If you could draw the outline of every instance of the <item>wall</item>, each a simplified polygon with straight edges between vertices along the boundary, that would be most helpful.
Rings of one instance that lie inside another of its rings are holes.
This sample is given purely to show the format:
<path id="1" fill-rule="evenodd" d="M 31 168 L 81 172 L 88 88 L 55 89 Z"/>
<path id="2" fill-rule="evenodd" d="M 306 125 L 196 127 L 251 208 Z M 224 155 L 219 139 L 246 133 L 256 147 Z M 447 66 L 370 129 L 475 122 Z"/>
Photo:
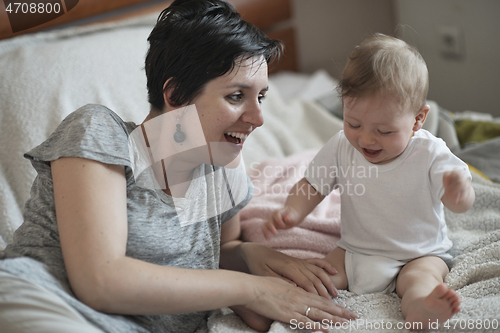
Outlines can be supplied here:
<path id="1" fill-rule="evenodd" d="M 405 26 L 400 32 L 403 39 L 416 46 L 421 52 L 427 63 L 430 75 L 430 84 L 429 99 L 433 99 L 445 108 L 451 111 L 462 111 L 469 110 L 490 113 L 500 117 L 500 98 L 498 97 L 500 88 L 500 0 L 397 0 L 396 5 L 399 9 L 399 20 Z M 464 48 L 464 57 L 458 60 L 444 58 L 440 52 L 439 28 L 444 27 L 458 27 L 462 33 Z"/>
<path id="2" fill-rule="evenodd" d="M 396 24 L 396 17 L 392 0 L 294 0 L 294 13 L 298 30 L 297 34 L 300 70 L 309 73 L 321 68 L 327 69 L 332 76 L 339 77 L 350 53 L 363 39 L 375 32 L 379 32 L 393 35 Z"/>
<path id="3" fill-rule="evenodd" d="M 309 73 L 323 67 L 333 76 L 338 78 L 352 49 L 362 40 L 374 32 L 380 32 L 391 35 L 397 35 L 418 48 L 428 64 L 430 75 L 430 84 L 429 99 L 434 100 L 449 111 L 461 111 L 470 110 L 490 113 L 500 118 L 500 74 L 500 0 L 294 0 L 294 14 L 298 29 L 297 33 L 300 70 Z M 464 44 L 464 58 L 457 60 L 443 58 L 440 53 L 439 27 L 457 27 L 462 32 Z"/>

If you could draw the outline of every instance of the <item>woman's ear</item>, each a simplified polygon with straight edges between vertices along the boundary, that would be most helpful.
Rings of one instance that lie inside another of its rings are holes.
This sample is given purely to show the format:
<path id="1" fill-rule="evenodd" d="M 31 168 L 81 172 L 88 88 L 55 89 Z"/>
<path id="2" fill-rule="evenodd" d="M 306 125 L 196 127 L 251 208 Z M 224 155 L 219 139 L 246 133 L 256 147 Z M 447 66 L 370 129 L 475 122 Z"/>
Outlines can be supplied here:
<path id="1" fill-rule="evenodd" d="M 429 105 L 425 105 L 423 106 L 422 106 L 415 117 L 415 121 L 413 129 L 413 131 L 417 131 L 421 129 L 424 123 L 428 113 L 430 109 L 430 107 Z"/>
<path id="2" fill-rule="evenodd" d="M 169 111 L 175 109 L 172 105 L 171 102 L 171 98 L 174 88 L 175 87 L 171 86 L 167 88 L 167 86 L 170 80 L 172 80 L 172 78 L 170 78 L 164 83 L 163 90 L 163 95 L 165 106 L 165 110 L 163 111 Z"/>

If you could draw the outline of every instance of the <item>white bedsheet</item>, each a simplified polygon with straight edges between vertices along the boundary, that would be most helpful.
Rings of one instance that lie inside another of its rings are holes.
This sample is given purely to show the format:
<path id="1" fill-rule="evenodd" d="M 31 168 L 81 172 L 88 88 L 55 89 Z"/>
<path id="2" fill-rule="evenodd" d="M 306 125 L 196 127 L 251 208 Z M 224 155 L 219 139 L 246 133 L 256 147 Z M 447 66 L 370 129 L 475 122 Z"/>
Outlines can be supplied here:
<path id="1" fill-rule="evenodd" d="M 13 232 L 22 222 L 22 209 L 29 195 L 31 185 L 36 173 L 28 161 L 22 155 L 44 141 L 62 120 L 71 112 L 88 103 L 100 103 L 112 109 L 125 119 L 133 121 L 142 121 L 147 115 L 149 108 L 146 96 L 146 79 L 143 71 L 147 37 L 151 27 L 136 27 L 132 29 L 107 30 L 97 34 L 86 33 L 70 38 L 49 39 L 46 43 L 26 43 L 19 47 L 4 52 L 0 42 L 0 199 L 0 247 L 11 241 Z"/>

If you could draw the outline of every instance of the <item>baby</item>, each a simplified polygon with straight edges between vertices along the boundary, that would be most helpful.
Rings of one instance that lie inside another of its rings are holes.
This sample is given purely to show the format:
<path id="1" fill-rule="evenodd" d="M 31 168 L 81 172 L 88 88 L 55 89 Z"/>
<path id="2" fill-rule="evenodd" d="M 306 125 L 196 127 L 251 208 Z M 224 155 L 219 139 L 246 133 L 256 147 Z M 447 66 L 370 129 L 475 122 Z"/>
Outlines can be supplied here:
<path id="1" fill-rule="evenodd" d="M 357 294 L 395 291 L 402 299 L 401 308 L 407 322 L 415 323 L 418 329 L 426 328 L 432 323 L 445 321 L 461 310 L 458 294 L 442 282 L 449 271 L 446 263 L 451 257 L 447 251 L 453 246 L 447 235 L 443 206 L 456 213 L 466 212 L 476 200 L 467 165 L 451 153 L 444 142 L 422 128 L 429 110 L 426 100 L 428 88 L 428 73 L 426 65 L 418 51 L 401 40 L 378 33 L 363 42 L 353 51 L 344 70 L 339 90 L 343 103 L 344 129 L 328 141 L 309 165 L 304 178 L 293 187 L 283 208 L 275 212 L 262 228 L 266 238 L 277 233 L 277 229 L 286 229 L 297 225 L 335 188 L 341 193 L 341 237 L 336 248 L 324 258 L 339 272 L 331 277 L 336 289 L 347 289 Z"/>

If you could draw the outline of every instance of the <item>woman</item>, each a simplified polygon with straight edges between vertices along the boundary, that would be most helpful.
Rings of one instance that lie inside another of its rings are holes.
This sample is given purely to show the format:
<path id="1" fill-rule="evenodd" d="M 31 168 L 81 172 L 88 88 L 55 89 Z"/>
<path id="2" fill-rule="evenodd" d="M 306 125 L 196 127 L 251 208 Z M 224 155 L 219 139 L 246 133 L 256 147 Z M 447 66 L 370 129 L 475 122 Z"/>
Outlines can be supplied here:
<path id="1" fill-rule="evenodd" d="M 202 324 L 208 310 L 229 306 L 255 329 L 266 330 L 272 320 L 306 322 L 326 320 L 336 321 L 354 318 L 354 314 L 336 305 L 327 295 L 336 293 L 327 274 L 336 274 L 332 267 L 320 259 L 305 261 L 291 258 L 260 245 L 240 242 L 239 210 L 251 199 L 252 188 L 245 176 L 242 182 L 239 154 L 245 138 L 263 123 L 260 104 L 267 91 L 267 63 L 280 54 L 280 45 L 241 19 L 231 6 L 221 0 L 177 0 L 161 14 L 149 38 L 150 46 L 146 59 L 150 113 L 141 125 L 122 121 L 114 112 L 100 105 L 88 105 L 69 115 L 46 141 L 25 155 L 32 163 L 38 174 L 25 210 L 25 221 L 15 234 L 14 241 L 0 256 L 0 326 L 10 332 L 193 332 Z"/>

